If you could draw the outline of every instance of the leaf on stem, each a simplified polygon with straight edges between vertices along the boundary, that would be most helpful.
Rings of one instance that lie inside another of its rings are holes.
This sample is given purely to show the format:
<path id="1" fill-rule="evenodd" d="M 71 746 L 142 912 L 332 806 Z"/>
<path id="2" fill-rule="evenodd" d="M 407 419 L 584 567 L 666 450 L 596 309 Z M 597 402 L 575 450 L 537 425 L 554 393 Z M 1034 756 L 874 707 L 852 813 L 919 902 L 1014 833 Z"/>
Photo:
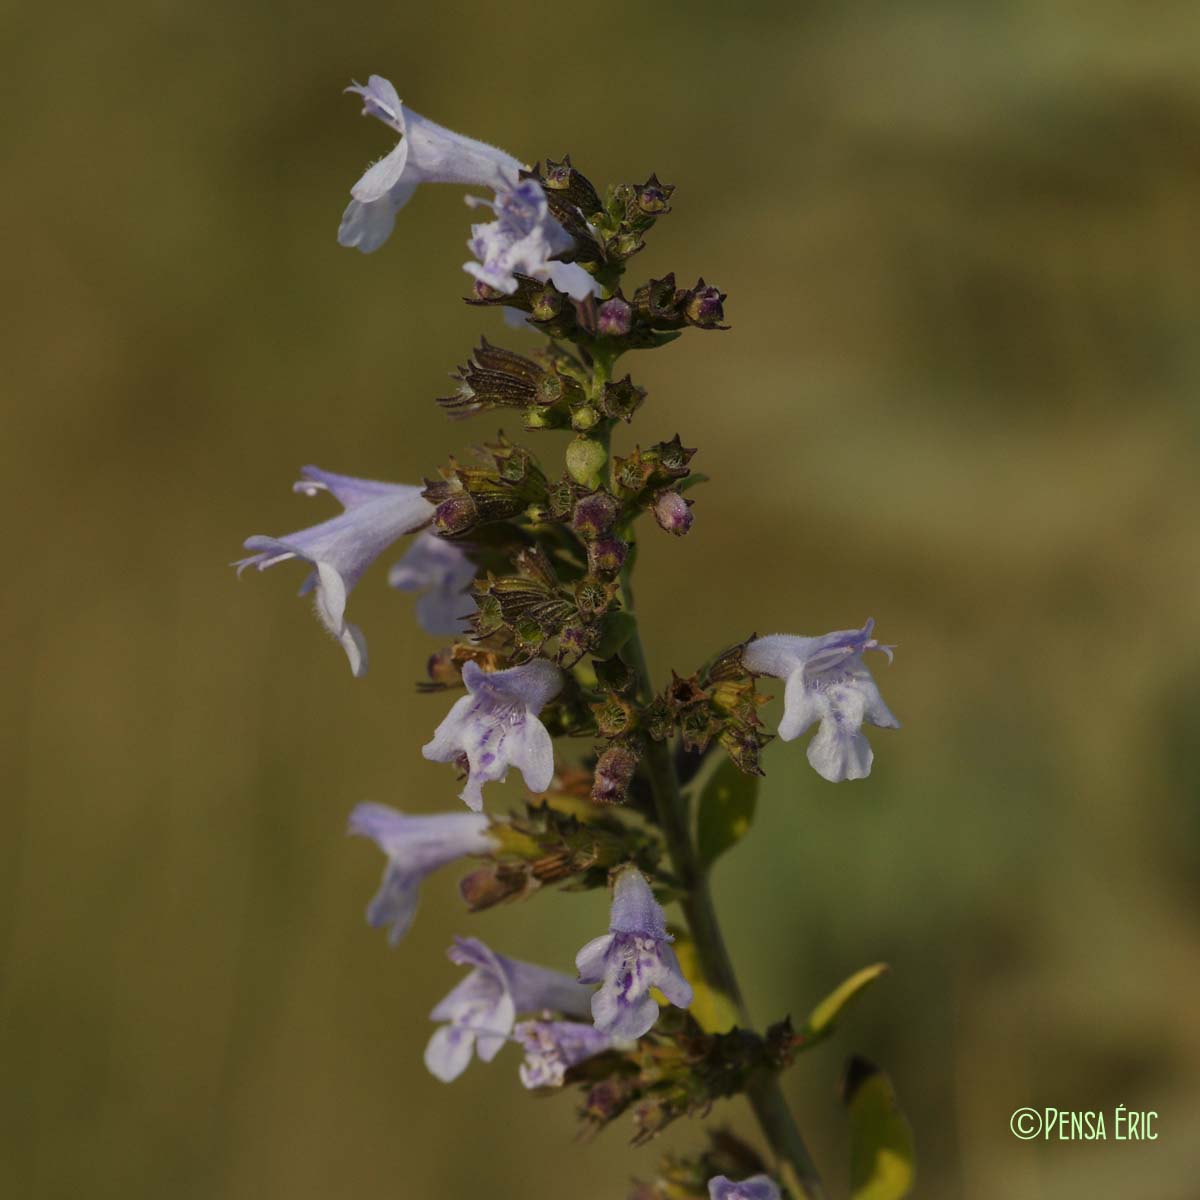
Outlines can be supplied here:
<path id="1" fill-rule="evenodd" d="M 693 988 L 693 1000 L 688 1011 L 706 1033 L 725 1033 L 737 1026 L 738 1018 L 736 1006 L 726 994 L 710 985 L 703 975 L 694 944 L 688 934 L 671 929 L 676 938 L 674 947 L 683 974 Z"/>
<path id="2" fill-rule="evenodd" d="M 837 1021 L 848 1004 L 871 984 L 889 971 L 887 963 L 877 963 L 860 970 L 841 983 L 813 1009 L 797 1034 L 797 1041 L 807 1048 L 831 1034 Z"/>
<path id="3" fill-rule="evenodd" d="M 910 1193 L 915 1177 L 915 1156 L 912 1130 L 898 1103 L 892 1083 L 886 1073 L 865 1058 L 854 1056 L 848 1061 L 842 1085 L 842 1100 L 849 1113 L 851 1129 L 851 1200 L 899 1200 Z"/>
<path id="4" fill-rule="evenodd" d="M 758 777 L 744 774 L 732 761 L 723 761 L 712 774 L 704 788 L 700 798 L 697 817 L 697 832 L 698 850 L 703 868 L 708 870 L 718 857 L 738 843 L 748 832 L 754 816 L 758 784 Z"/>

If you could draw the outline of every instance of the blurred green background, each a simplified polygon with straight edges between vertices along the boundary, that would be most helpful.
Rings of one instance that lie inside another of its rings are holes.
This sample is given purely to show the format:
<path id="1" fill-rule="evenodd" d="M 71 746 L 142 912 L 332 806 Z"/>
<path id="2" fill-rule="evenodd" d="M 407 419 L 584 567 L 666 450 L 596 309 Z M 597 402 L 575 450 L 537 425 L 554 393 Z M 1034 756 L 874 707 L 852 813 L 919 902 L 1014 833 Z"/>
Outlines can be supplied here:
<path id="1" fill-rule="evenodd" d="M 647 538 L 638 592 L 656 670 L 687 669 L 749 630 L 814 633 L 875 618 L 898 658 L 876 673 L 904 731 L 878 733 L 870 782 L 832 788 L 807 769 L 802 746 L 772 745 L 758 825 L 715 878 L 737 960 L 759 1020 L 803 1012 L 854 968 L 884 958 L 894 971 L 786 1082 L 834 1194 L 842 1194 L 849 1150 L 835 1090 L 844 1055 L 857 1049 L 887 1066 L 917 1130 L 923 1198 L 1182 1200 L 1193 1195 L 1200 1110 L 1200 850 L 1194 722 L 1199 699 L 1196 385 L 1200 378 L 1200 12 L 1193 3 L 997 2 L 592 5 L 159 3 L 24 8 L 6 20 L 7 344 L 6 831 L 0 845 L 0 1194 L 15 1197 L 620 1197 L 666 1146 L 692 1146 L 700 1128 L 682 1123 L 651 1149 L 630 1150 L 624 1123 L 589 1145 L 574 1144 L 573 1098 L 539 1101 L 518 1089 L 515 1051 L 445 1088 L 422 1069 L 428 1010 L 460 974 L 441 955 L 455 931 L 564 967 L 605 921 L 602 895 L 554 896 L 468 918 L 449 871 L 431 881 L 415 931 L 396 953 L 361 918 L 383 864 L 374 847 L 342 836 L 348 809 L 365 798 L 426 812 L 455 806 L 451 774 L 418 755 L 446 701 L 413 694 L 431 647 L 377 569 L 350 605 L 371 641 L 372 674 L 358 683 L 294 592 L 298 568 L 236 582 L 226 565 L 249 533 L 286 533 L 334 510 L 289 493 L 300 464 L 411 482 L 496 422 L 449 426 L 431 402 L 481 332 L 512 346 L 526 338 L 461 302 L 468 213 L 456 188 L 422 189 L 377 256 L 342 251 L 333 238 L 350 183 L 393 140 L 338 90 L 353 77 L 387 74 L 415 110 L 530 159 L 567 152 L 599 184 L 658 173 L 679 190 L 632 274 L 703 275 L 728 291 L 732 333 L 699 335 L 629 364 L 651 398 L 622 445 L 681 432 L 708 474 L 688 539 Z M 1157 1143 L 1021 1143 L 1007 1128 L 1017 1106 L 1111 1110 L 1117 1104 L 1160 1112 Z M 748 1113 L 727 1103 L 713 1116 L 749 1133 Z"/>

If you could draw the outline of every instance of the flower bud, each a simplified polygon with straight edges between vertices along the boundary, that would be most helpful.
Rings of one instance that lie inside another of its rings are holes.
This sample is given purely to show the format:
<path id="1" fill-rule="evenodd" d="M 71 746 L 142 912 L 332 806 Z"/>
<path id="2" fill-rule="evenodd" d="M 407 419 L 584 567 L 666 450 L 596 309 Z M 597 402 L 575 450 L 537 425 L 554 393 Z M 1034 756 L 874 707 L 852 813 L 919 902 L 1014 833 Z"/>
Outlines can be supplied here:
<path id="1" fill-rule="evenodd" d="M 628 787 L 638 766 L 639 756 L 630 746 L 615 743 L 601 754 L 596 766 L 591 794 L 592 801 L 598 804 L 621 804 L 626 801 Z"/>
<path id="2" fill-rule="evenodd" d="M 571 479 L 582 486 L 594 488 L 599 485 L 601 473 L 608 460 L 608 452 L 599 441 L 579 436 L 568 445 L 565 456 L 566 466 Z"/>
<path id="3" fill-rule="evenodd" d="M 660 183 L 656 174 L 652 174 L 647 181 L 636 189 L 636 205 L 641 212 L 648 215 L 660 215 L 670 211 L 669 198 L 675 189 L 675 185 L 665 184 Z"/>
<path id="4" fill-rule="evenodd" d="M 596 491 L 580 498 L 575 505 L 572 520 L 572 528 L 586 541 L 596 540 L 609 534 L 612 529 L 619 511 L 618 502 L 606 491 Z"/>
<path id="5" fill-rule="evenodd" d="M 618 296 L 610 299 L 601 304 L 598 311 L 597 331 L 600 335 L 618 337 L 627 335 L 632 327 L 632 308 L 625 300 Z"/>
<path id="6" fill-rule="evenodd" d="M 660 527 L 664 530 L 677 536 L 683 536 L 690 530 L 693 519 L 689 502 L 678 492 L 671 489 L 658 493 L 653 505 L 654 516 Z"/>
<path id="7" fill-rule="evenodd" d="M 467 533 L 477 524 L 479 515 L 474 501 L 470 495 L 464 492 L 450 496 L 439 504 L 435 510 L 433 522 L 438 532 L 448 537 L 455 537 Z"/>
<path id="8" fill-rule="evenodd" d="M 628 544 L 616 538 L 610 537 L 601 537 L 589 544 L 587 549 L 589 572 L 600 575 L 614 575 L 619 572 L 625 560 L 628 550 Z"/>
<path id="9" fill-rule="evenodd" d="M 595 407 L 585 404 L 574 410 L 571 415 L 571 425 L 577 432 L 586 432 L 594 428 L 600 422 L 600 414 Z"/>
<path id="10" fill-rule="evenodd" d="M 723 303 L 726 295 L 714 287 L 706 285 L 702 277 L 695 287 L 687 294 L 685 312 L 687 319 L 691 324 L 703 329 L 725 329 Z"/>

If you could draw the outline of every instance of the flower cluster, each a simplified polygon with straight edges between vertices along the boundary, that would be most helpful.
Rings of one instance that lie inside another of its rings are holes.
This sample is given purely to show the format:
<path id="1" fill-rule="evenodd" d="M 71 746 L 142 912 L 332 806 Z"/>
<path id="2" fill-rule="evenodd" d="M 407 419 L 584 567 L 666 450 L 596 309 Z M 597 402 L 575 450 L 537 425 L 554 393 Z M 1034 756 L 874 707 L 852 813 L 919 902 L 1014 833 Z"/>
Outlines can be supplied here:
<path id="1" fill-rule="evenodd" d="M 355 677 L 367 670 L 366 638 L 346 617 L 347 599 L 373 562 L 406 536 L 412 539 L 386 576 L 393 589 L 416 593 L 416 624 L 445 642 L 429 656 L 425 693 L 458 692 L 421 750 L 426 759 L 454 767 L 465 810 L 419 815 L 368 802 L 351 812 L 349 831 L 374 841 L 387 859 L 382 882 L 366 911 L 395 946 L 410 930 L 424 877 L 461 859 L 475 860 L 459 889 L 470 912 L 560 885 L 565 890 L 612 889 L 608 928 L 577 951 L 574 974 L 504 956 L 474 937 L 457 937 L 447 955 L 468 973 L 433 1009 L 425 1066 L 440 1081 L 456 1080 L 475 1056 L 488 1063 L 511 1041 L 523 1050 L 519 1082 L 538 1092 L 583 1087 L 583 1121 L 598 1127 L 631 1108 L 639 1141 L 783 1069 L 805 1039 L 783 1021 L 761 1035 L 713 1017 L 722 988 L 727 1011 L 740 1004 L 715 928 L 703 876 L 714 854 L 745 831 L 701 829 L 694 845 L 687 812 L 695 798 L 701 823 L 721 820 L 722 807 L 704 804 L 712 781 L 726 768 L 755 784 L 770 737 L 760 716 L 759 676 L 786 680 L 779 738 L 791 742 L 816 723 L 808 761 L 828 781 L 868 776 L 873 755 L 861 729 L 898 727 L 863 660 L 869 650 L 893 653 L 873 637 L 873 625 L 814 637 L 775 634 L 742 642 L 654 691 L 631 602 L 639 527 L 683 537 L 693 529 L 694 451 L 676 435 L 612 453 L 612 435 L 646 406 L 647 390 L 612 369 L 624 352 L 665 346 L 689 330 L 726 330 L 725 293 L 702 279 L 688 289 L 670 273 L 626 289 L 624 274 L 654 224 L 670 212 L 674 188 L 656 177 L 599 191 L 567 158 L 528 166 L 507 152 L 444 128 L 404 106 L 391 82 L 375 75 L 349 89 L 399 140 L 355 182 L 337 234 L 341 244 L 370 254 L 393 234 L 397 214 L 422 182 L 485 189 L 466 200 L 492 217 L 470 228 L 470 304 L 509 308 L 524 329 L 547 337 L 541 349 L 518 353 L 483 340 L 455 376 L 457 391 L 437 401 L 455 419 L 510 409 L 526 430 L 571 430 L 562 467 L 554 470 L 502 434 L 462 462 L 455 457 L 419 485 L 380 482 L 304 467 L 298 493 L 331 493 L 343 512 L 291 535 L 247 538 L 238 571 L 303 559 L 319 621 L 342 645 Z M 780 1200 L 780 1191 L 756 1156 L 730 1136 L 689 1164 L 662 1195 L 707 1195 L 713 1200 Z M 523 811 L 485 812 L 485 785 L 499 785 L 514 767 L 530 795 Z M 556 760 L 556 738 L 591 739 L 577 762 Z M 669 928 L 663 905 L 678 900 L 690 928 Z M 708 756 L 719 749 L 733 766 L 708 768 Z M 547 947 L 546 958 L 569 963 L 569 951 Z"/>

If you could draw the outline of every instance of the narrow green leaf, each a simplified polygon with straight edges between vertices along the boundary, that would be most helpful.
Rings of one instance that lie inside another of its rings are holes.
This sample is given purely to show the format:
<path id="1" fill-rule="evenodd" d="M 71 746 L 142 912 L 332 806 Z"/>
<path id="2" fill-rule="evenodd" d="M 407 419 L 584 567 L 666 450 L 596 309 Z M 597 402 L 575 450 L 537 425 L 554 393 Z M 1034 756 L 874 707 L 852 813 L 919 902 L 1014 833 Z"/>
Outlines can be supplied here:
<path id="1" fill-rule="evenodd" d="M 889 967 L 884 963 L 877 963 L 860 970 L 845 980 L 814 1008 L 799 1031 L 798 1036 L 809 1045 L 831 1034 L 836 1022 L 848 1004 L 865 989 L 888 971 Z"/>
<path id="2" fill-rule="evenodd" d="M 686 477 L 676 485 L 676 490 L 683 493 L 701 484 L 708 482 L 710 477 L 702 472 L 693 472 Z"/>
<path id="3" fill-rule="evenodd" d="M 745 774 L 731 761 L 726 760 L 719 765 L 707 782 L 700 797 L 697 819 L 698 849 L 702 865 L 706 870 L 722 854 L 742 839 L 749 830 L 754 815 L 759 778 Z"/>
<path id="4" fill-rule="evenodd" d="M 855 1056 L 848 1061 L 843 1082 L 843 1102 L 848 1110 L 851 1129 L 851 1200 L 899 1200 L 910 1193 L 915 1179 L 915 1156 L 912 1130 L 898 1103 L 892 1083 L 886 1073 L 863 1057 Z"/>

